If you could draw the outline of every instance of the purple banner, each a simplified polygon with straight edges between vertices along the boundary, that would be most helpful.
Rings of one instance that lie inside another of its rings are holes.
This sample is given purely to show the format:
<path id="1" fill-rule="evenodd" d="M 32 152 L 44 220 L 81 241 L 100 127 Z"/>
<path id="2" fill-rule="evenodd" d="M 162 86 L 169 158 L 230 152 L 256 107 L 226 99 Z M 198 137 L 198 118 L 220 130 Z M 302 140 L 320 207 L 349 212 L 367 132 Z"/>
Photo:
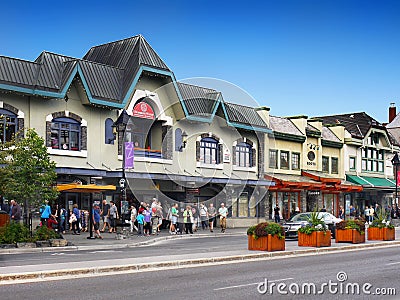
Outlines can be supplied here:
<path id="1" fill-rule="evenodd" d="M 124 167 L 125 169 L 134 168 L 134 149 L 133 142 L 125 142 L 125 152 Z"/>

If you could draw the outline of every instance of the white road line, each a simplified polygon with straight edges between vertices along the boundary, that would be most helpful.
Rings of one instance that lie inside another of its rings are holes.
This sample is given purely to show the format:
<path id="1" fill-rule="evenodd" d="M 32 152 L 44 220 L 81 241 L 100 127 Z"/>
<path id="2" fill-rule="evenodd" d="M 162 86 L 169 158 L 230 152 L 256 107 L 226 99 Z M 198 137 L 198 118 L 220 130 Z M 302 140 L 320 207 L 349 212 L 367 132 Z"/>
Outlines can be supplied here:
<path id="1" fill-rule="evenodd" d="M 260 282 L 256 282 L 256 283 L 243 284 L 241 285 L 231 286 L 225 287 L 214 289 L 214 291 L 230 289 L 235 288 L 243 287 L 247 286 L 256 285 L 260 284 Z M 276 282 L 290 280 L 295 279 L 293 278 L 284 278 L 282 279 L 270 280 L 267 282 Z"/>
<path id="2" fill-rule="evenodd" d="M 392 263 L 385 264 L 388 266 L 391 265 L 395 265 L 400 264 L 400 262 L 394 262 Z"/>

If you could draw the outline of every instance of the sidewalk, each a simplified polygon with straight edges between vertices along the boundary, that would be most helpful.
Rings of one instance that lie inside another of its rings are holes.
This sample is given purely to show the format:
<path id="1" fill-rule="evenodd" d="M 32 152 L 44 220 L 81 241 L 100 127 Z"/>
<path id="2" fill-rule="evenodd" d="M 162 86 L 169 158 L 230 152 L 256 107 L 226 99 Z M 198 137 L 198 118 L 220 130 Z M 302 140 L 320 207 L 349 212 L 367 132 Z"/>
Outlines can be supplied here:
<path id="1" fill-rule="evenodd" d="M 36 280 L 46 278 L 58 278 L 74 276 L 97 276 L 105 273 L 146 271 L 157 269 L 165 269 L 222 263 L 230 263 L 261 259 L 279 258 L 303 255 L 311 255 L 347 251 L 374 249 L 381 247 L 391 247 L 400 246 L 400 228 L 396 228 L 396 241 L 366 241 L 366 243 L 360 244 L 336 243 L 332 239 L 332 246 L 323 248 L 299 247 L 296 241 L 286 241 L 286 251 L 271 252 L 240 250 L 229 250 L 222 252 L 197 252 L 185 254 L 151 256 L 151 262 L 143 263 L 143 259 L 139 257 L 116 259 L 109 261 L 93 261 L 61 263 L 57 264 L 48 264 L 0 268 L 0 284 L 5 284 L 17 280 Z M 114 249 L 147 245 L 160 241 L 164 241 L 168 239 L 193 238 L 212 238 L 221 237 L 221 243 L 225 243 L 223 237 L 232 235 L 243 236 L 243 242 L 247 243 L 246 231 L 245 227 L 235 229 L 228 229 L 226 234 L 218 232 L 201 231 L 192 235 L 171 235 L 165 231 L 158 235 L 146 237 L 131 236 L 127 239 L 117 240 L 115 234 L 104 234 L 104 239 L 87 239 L 89 233 L 81 233 L 81 235 L 74 235 L 66 234 L 66 239 L 71 242 L 74 246 L 61 247 L 26 249 L 12 249 L 0 250 L 0 254 L 21 252 L 19 253 L 38 252 L 54 252 L 61 251 Z"/>

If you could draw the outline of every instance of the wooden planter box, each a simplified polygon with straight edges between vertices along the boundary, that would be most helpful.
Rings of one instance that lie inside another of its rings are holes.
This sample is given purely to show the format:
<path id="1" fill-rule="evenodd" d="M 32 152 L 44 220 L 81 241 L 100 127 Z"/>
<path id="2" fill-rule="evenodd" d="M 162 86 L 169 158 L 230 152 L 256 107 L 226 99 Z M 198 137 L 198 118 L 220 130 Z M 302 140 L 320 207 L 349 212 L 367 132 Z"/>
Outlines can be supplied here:
<path id="1" fill-rule="evenodd" d="M 277 236 L 268 235 L 267 237 L 259 237 L 258 239 L 254 239 L 254 237 L 250 235 L 248 235 L 248 250 L 267 251 L 284 251 L 285 249 L 285 238 L 279 239 L 279 237 Z"/>
<path id="2" fill-rule="evenodd" d="M 336 243 L 345 242 L 349 242 L 354 244 L 363 243 L 365 242 L 365 232 L 364 234 L 360 234 L 356 229 L 343 229 L 345 230 L 340 229 L 336 229 Z"/>
<path id="3" fill-rule="evenodd" d="M 326 233 L 323 231 L 315 231 L 310 234 L 306 234 L 304 233 L 298 232 L 298 246 L 315 247 L 326 247 L 331 246 L 331 231 L 327 229 Z"/>
<path id="4" fill-rule="evenodd" d="M 373 227 L 369 227 L 368 230 L 368 240 L 385 240 L 383 241 L 395 240 L 395 229 Z"/>

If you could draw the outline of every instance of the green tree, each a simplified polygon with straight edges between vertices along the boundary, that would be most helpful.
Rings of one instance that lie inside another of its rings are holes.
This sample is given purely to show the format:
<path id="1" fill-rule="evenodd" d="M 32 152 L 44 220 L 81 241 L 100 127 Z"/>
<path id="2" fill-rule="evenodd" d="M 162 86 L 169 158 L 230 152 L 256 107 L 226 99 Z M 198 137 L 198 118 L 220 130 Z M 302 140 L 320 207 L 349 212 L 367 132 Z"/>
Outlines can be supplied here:
<path id="1" fill-rule="evenodd" d="M 33 207 L 39 207 L 46 199 L 50 202 L 54 201 L 57 197 L 58 193 L 55 187 L 57 175 L 55 170 L 56 166 L 55 162 L 51 161 L 43 139 L 36 133 L 34 129 L 28 129 L 26 133 L 25 137 L 16 136 L 11 142 L 2 144 L 0 150 L 0 162 L 3 166 L 0 171 L 0 184 L 1 188 L 0 192 L 8 199 L 16 199 L 18 203 L 24 204 L 25 212 L 29 213 Z"/>

